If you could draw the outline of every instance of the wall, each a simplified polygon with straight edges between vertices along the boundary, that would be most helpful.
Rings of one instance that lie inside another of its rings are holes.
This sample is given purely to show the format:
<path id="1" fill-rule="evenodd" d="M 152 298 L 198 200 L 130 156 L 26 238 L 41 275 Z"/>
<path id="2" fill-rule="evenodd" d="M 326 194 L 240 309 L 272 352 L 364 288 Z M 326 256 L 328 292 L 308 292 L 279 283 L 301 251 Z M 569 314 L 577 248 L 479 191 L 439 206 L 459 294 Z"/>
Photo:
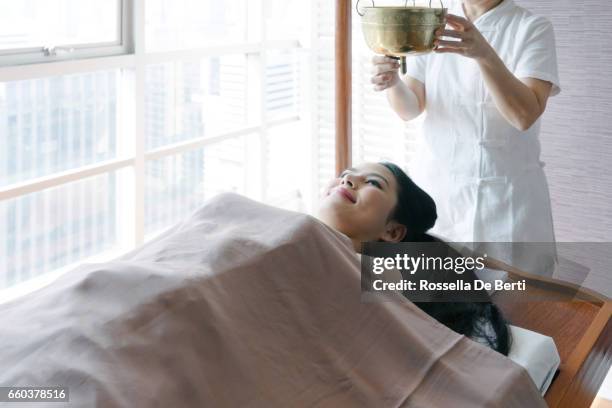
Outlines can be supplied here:
<path id="1" fill-rule="evenodd" d="M 609 26 L 612 21 L 612 3 L 607 0 L 514 0 L 517 4 L 527 8 L 537 14 L 547 16 L 553 23 L 556 35 L 558 59 L 562 92 L 558 96 L 551 98 L 542 122 L 542 155 L 551 190 L 556 237 L 558 241 L 612 241 L 612 117 L 612 31 Z"/>

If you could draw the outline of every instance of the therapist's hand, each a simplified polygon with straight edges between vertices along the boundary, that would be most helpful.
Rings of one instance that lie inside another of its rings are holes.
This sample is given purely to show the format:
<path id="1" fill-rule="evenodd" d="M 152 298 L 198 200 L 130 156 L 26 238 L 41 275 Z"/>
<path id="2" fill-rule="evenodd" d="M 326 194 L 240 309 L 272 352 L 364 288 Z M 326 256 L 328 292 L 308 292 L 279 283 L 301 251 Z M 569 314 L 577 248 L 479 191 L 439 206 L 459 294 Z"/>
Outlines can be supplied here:
<path id="1" fill-rule="evenodd" d="M 512 126 L 521 131 L 525 131 L 531 127 L 544 111 L 552 86 L 550 82 L 534 78 L 518 78 L 508 69 L 503 61 L 475 26 L 465 18 L 453 15 L 447 15 L 447 22 L 454 30 L 439 29 L 436 33 L 437 53 L 452 53 L 475 59 L 479 67 L 485 84 L 499 112 Z M 444 40 L 439 37 L 452 37 L 456 41 Z M 512 35 L 507 32 L 500 35 Z"/>
<path id="2" fill-rule="evenodd" d="M 447 23 L 453 30 L 443 29 L 436 30 L 435 53 L 452 53 L 461 55 L 478 60 L 483 60 L 488 58 L 495 54 L 494 50 L 474 25 L 468 20 L 459 16 L 449 14 L 447 17 Z M 452 39 L 443 39 L 443 37 L 449 37 Z"/>
<path id="3" fill-rule="evenodd" d="M 374 86 L 374 91 L 382 91 L 393 86 L 399 82 L 400 80 L 398 72 L 400 65 L 399 60 L 386 56 L 375 55 L 372 59 L 371 75 L 372 73 L 371 82 Z"/>

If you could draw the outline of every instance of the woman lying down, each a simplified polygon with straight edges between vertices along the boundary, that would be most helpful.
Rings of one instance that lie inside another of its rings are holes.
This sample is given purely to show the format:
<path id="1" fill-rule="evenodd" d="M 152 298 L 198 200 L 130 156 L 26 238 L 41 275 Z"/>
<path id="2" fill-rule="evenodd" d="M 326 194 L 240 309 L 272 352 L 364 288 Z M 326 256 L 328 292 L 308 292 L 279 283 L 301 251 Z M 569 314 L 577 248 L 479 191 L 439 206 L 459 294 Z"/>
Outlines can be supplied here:
<path id="1" fill-rule="evenodd" d="M 234 194 L 218 195 L 184 221 L 154 240 L 111 263 L 85 265 L 67 273 L 43 289 L 0 306 L 0 386 L 58 387 L 65 390 L 63 403 L 47 399 L 36 406 L 107 407 L 475 407 L 546 407 L 545 403 L 525 370 L 504 356 L 508 348 L 507 330 L 499 313 L 492 304 L 415 305 L 398 294 L 395 302 L 361 302 L 360 265 L 354 250 L 362 240 L 420 240 L 435 221 L 435 207 L 431 199 L 392 164 L 366 164 L 350 170 L 332 182 L 319 210 L 319 218 L 271 207 Z M 485 341 L 488 347 L 467 337 Z"/>
<path id="2" fill-rule="evenodd" d="M 366 163 L 354 168 L 345 170 L 340 176 L 329 184 L 319 209 L 318 217 L 323 222 L 348 236 L 352 241 L 356 251 L 361 250 L 361 243 L 371 241 L 398 242 L 429 242 L 437 240 L 426 233 L 435 223 L 437 217 L 435 204 L 432 198 L 409 178 L 401 168 L 391 163 Z M 424 311 L 445 325 L 459 333 L 486 344 L 503 355 L 508 355 L 510 344 L 510 333 L 507 325 L 499 309 L 492 302 L 480 303 L 460 302 L 454 303 L 426 302 L 416 304 Z M 475 279 L 475 275 L 468 273 L 462 279 Z"/>

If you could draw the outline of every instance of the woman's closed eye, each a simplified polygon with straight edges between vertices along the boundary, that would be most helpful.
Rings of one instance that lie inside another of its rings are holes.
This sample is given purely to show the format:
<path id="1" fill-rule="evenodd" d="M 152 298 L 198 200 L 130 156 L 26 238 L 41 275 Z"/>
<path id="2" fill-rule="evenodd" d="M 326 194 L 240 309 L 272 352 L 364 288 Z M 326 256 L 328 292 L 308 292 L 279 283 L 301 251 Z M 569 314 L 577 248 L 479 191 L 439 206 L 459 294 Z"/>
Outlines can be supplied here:
<path id="1" fill-rule="evenodd" d="M 365 182 L 371 184 L 380 189 L 382 189 L 382 185 L 379 181 L 372 179 L 370 179 Z"/>

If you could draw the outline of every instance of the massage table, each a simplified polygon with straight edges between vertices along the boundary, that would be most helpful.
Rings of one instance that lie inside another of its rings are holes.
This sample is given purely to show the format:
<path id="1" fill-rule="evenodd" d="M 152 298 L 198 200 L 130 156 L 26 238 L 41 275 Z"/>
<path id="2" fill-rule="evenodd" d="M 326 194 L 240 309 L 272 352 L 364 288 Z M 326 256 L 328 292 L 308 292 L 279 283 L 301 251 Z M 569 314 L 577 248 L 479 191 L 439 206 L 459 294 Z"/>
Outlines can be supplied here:
<path id="1" fill-rule="evenodd" d="M 560 283 L 544 277 L 536 278 L 508 265 L 493 261 L 495 269 L 506 271 L 508 281 L 518 281 L 526 278 L 529 289 L 543 298 L 554 298 L 556 294 L 570 288 L 574 299 L 570 301 L 544 301 L 516 302 L 509 293 L 497 292 L 491 297 L 501 309 L 511 324 L 549 337 L 556 346 L 560 360 L 559 368 L 555 374 L 545 394 L 545 400 L 550 408 L 589 408 L 610 369 L 612 362 L 612 304 L 608 298 L 591 290 L 567 283 Z M 549 348 L 547 353 L 549 365 L 555 360 Z"/>

